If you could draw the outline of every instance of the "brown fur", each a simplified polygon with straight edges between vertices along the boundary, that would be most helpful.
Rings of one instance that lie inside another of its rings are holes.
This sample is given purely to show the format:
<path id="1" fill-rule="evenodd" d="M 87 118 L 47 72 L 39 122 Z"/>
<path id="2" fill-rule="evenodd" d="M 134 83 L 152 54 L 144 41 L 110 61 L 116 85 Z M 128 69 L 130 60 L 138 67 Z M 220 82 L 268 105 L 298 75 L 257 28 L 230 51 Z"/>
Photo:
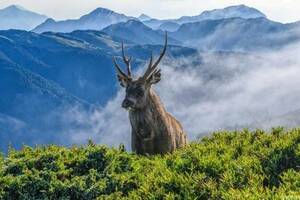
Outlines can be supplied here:
<path id="1" fill-rule="evenodd" d="M 159 98 L 151 88 L 146 101 L 147 106 L 143 109 L 129 111 L 129 115 L 132 128 L 132 150 L 139 154 L 164 154 L 169 152 L 173 152 L 174 150 L 187 144 L 187 139 L 185 134 L 180 123 L 172 116 L 165 110 Z"/>

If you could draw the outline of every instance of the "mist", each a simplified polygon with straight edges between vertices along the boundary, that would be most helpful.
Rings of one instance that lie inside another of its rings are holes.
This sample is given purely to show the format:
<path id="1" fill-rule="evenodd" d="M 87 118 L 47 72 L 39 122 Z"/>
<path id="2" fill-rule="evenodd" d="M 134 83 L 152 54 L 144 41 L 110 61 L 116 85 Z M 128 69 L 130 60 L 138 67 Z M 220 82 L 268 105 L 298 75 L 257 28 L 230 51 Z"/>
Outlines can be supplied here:
<path id="1" fill-rule="evenodd" d="M 298 77 L 300 73 L 300 59 L 298 55 L 300 48 L 300 44 L 295 44 L 278 51 L 273 51 L 249 54 L 245 53 L 220 52 L 216 53 L 201 53 L 197 56 L 174 60 L 169 58 L 160 66 L 162 70 L 162 81 L 154 86 L 167 110 L 181 122 L 190 141 L 219 130 L 237 130 L 245 128 L 255 129 L 257 128 L 268 129 L 275 126 L 284 126 L 288 128 L 299 125 L 300 109 L 300 81 Z M 120 87 L 118 93 L 102 108 L 87 112 L 77 107 L 65 110 L 61 116 L 64 123 L 76 125 L 68 128 L 66 134 L 70 143 L 78 144 L 85 143 L 90 139 L 99 144 L 104 144 L 112 146 L 116 146 L 122 143 L 130 150 L 131 130 L 127 112 L 120 107 L 124 96 L 124 89 Z M 138 74 L 143 72 L 139 69 Z"/>

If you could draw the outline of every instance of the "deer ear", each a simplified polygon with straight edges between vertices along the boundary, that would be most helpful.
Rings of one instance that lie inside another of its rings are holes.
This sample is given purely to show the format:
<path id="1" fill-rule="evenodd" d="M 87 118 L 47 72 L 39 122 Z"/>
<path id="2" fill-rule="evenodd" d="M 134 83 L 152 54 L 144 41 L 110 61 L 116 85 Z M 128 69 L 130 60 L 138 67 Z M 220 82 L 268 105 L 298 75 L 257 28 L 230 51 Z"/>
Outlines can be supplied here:
<path id="1" fill-rule="evenodd" d="M 122 77 L 124 76 L 118 74 L 117 76 L 120 84 L 122 87 L 127 87 L 129 81 L 126 77 Z"/>
<path id="2" fill-rule="evenodd" d="M 147 81 L 148 83 L 152 85 L 153 84 L 154 84 L 158 83 L 161 79 L 161 69 L 156 69 L 149 77 Z"/>

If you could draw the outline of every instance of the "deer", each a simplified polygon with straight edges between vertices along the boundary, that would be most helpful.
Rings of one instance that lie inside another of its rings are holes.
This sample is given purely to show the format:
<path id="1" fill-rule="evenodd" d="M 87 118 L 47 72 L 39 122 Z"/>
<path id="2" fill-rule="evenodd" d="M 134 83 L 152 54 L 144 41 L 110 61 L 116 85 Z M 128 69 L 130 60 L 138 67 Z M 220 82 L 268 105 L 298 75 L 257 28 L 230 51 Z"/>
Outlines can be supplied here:
<path id="1" fill-rule="evenodd" d="M 123 71 L 117 61 L 115 56 L 113 56 L 113 63 L 115 67 L 118 80 L 121 86 L 125 89 L 126 94 L 121 106 L 129 112 L 129 118 L 131 126 L 131 147 L 133 152 L 142 155 L 150 155 L 171 153 L 175 150 L 184 146 L 187 144 L 187 138 L 181 124 L 170 114 L 166 110 L 159 97 L 155 92 L 152 86 L 158 83 L 161 79 L 161 70 L 158 66 L 166 52 L 168 44 L 168 39 L 166 33 L 164 46 L 157 60 L 153 63 L 153 54 L 151 53 L 149 64 L 144 74 L 140 77 L 134 78 L 132 74 L 131 65 L 132 56 L 128 58 L 125 54 L 123 41 L 122 44 L 122 57 L 127 69 L 127 74 Z"/>

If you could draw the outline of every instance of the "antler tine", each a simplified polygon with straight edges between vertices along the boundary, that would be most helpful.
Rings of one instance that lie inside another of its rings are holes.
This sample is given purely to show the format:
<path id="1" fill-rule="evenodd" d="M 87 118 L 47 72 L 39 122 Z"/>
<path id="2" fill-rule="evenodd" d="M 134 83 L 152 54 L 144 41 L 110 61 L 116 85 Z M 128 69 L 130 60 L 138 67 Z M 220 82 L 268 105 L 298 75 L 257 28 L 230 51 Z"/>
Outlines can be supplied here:
<path id="1" fill-rule="evenodd" d="M 151 72 L 148 76 L 148 77 L 152 76 L 152 74 L 156 73 L 160 73 L 161 71 L 161 69 L 155 69 L 152 71 Z"/>
<path id="2" fill-rule="evenodd" d="M 149 73 L 149 71 L 151 71 L 153 63 L 153 52 L 151 52 L 150 59 L 147 69 L 145 74 Z"/>
<path id="3" fill-rule="evenodd" d="M 164 56 L 165 55 L 168 43 L 168 39 L 167 32 L 165 32 L 165 42 L 163 50 L 160 55 L 158 59 L 152 67 L 152 70 L 156 68 L 160 62 L 161 60 Z"/>
<path id="4" fill-rule="evenodd" d="M 127 67 L 128 76 L 131 77 L 132 74 L 131 69 L 131 65 L 130 64 L 132 57 L 129 57 L 127 60 L 124 49 L 124 45 L 122 41 L 122 54 L 123 60 Z"/>
<path id="5" fill-rule="evenodd" d="M 128 75 L 127 75 L 122 71 L 120 67 L 116 61 L 116 59 L 114 55 L 113 58 L 113 62 L 115 66 L 115 67 L 120 75 L 125 76 L 123 77 L 129 78 Z"/>
<path id="6" fill-rule="evenodd" d="M 165 42 L 164 47 L 159 57 L 155 63 L 154 64 L 153 66 L 152 64 L 153 60 L 153 56 L 151 53 L 151 57 L 149 65 L 143 77 L 143 79 L 147 79 L 148 78 L 151 73 L 152 75 L 152 73 L 161 61 L 164 56 L 166 52 L 168 42 L 167 37 L 167 31 L 165 34 Z"/>
<path id="7" fill-rule="evenodd" d="M 150 60 L 147 68 L 145 73 L 144 74 L 142 78 L 143 79 L 145 80 L 148 76 L 149 73 L 150 75 L 153 63 L 153 53 L 151 50 L 150 59 Z"/>

